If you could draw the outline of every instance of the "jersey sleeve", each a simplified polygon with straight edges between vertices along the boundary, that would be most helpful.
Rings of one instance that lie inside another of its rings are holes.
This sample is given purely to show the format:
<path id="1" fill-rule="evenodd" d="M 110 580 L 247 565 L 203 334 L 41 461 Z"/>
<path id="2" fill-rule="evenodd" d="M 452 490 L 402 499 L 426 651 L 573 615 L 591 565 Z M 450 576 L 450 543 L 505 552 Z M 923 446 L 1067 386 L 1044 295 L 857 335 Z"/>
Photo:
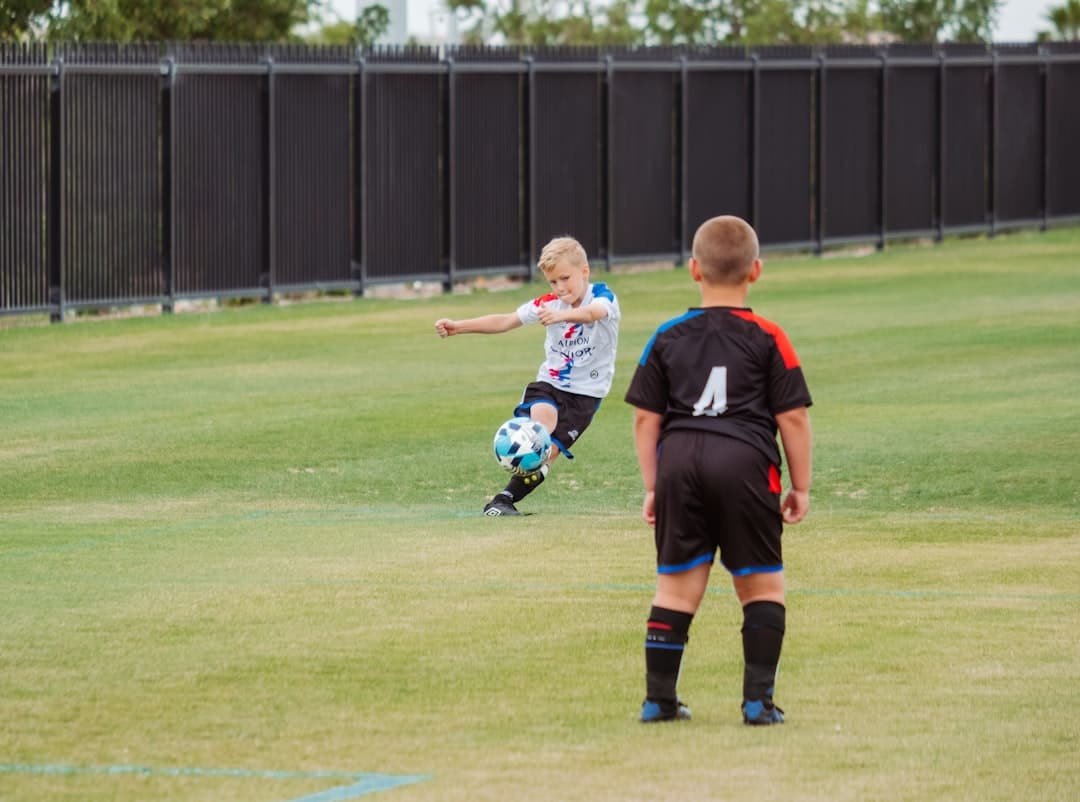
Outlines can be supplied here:
<path id="1" fill-rule="evenodd" d="M 660 414 L 665 414 L 667 410 L 669 393 L 668 379 L 658 352 L 654 346 L 655 336 L 647 346 L 638 364 L 625 396 L 625 401 L 632 406 Z"/>
<path id="2" fill-rule="evenodd" d="M 808 407 L 812 405 L 812 399 L 797 354 L 783 330 L 773 324 L 773 330 L 769 332 L 773 336 L 774 347 L 771 352 L 769 370 L 769 408 L 771 415 L 776 415 L 800 407 Z"/>
<path id="3" fill-rule="evenodd" d="M 620 312 L 618 303 L 615 295 L 611 289 L 604 283 L 597 283 L 592 286 L 593 298 L 592 303 L 597 303 L 605 308 L 607 318 L 613 322 L 618 322 L 620 317 Z"/>

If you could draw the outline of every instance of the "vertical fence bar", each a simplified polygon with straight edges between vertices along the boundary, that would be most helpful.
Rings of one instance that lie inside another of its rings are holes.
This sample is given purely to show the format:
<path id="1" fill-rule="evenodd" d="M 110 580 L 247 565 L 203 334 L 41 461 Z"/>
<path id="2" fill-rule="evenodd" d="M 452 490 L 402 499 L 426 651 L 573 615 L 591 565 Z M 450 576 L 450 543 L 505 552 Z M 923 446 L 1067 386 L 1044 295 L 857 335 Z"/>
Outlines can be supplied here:
<path id="1" fill-rule="evenodd" d="M 760 143 L 761 131 L 760 118 L 761 82 L 760 59 L 756 53 L 751 55 L 751 124 L 750 143 L 751 155 L 750 204 L 752 225 L 756 228 L 760 228 Z"/>
<path id="2" fill-rule="evenodd" d="M 947 106 L 946 101 L 947 79 L 946 59 L 944 51 L 938 50 L 938 139 L 937 143 L 938 151 L 938 172 L 936 184 L 937 228 L 936 241 L 943 242 L 945 234 L 946 190 L 946 171 L 947 167 L 946 146 L 946 114 Z"/>
<path id="3" fill-rule="evenodd" d="M 366 158 L 368 150 L 367 123 L 368 74 L 365 61 L 358 47 L 356 60 L 358 71 L 356 89 L 354 100 L 354 141 L 360 144 L 358 148 L 354 147 L 355 168 L 359 176 L 359 199 L 358 220 L 355 227 L 359 229 L 359 242 L 355 248 L 358 261 L 353 263 L 352 272 L 357 284 L 353 296 L 362 297 L 365 291 L 367 278 L 369 246 L 368 239 L 368 182 Z"/>
<path id="4" fill-rule="evenodd" d="M 615 77 L 614 60 L 612 54 L 605 54 L 605 77 L 603 88 L 605 95 L 603 107 L 604 113 L 601 124 L 604 132 L 605 154 L 602 162 L 604 173 L 604 212 L 602 216 L 606 229 L 599 238 L 605 245 L 605 267 L 609 273 L 612 268 L 612 256 L 614 244 L 612 240 L 614 228 L 614 205 L 611 201 L 614 190 L 614 172 L 613 168 L 614 150 L 613 114 L 614 96 L 613 86 Z"/>
<path id="5" fill-rule="evenodd" d="M 526 173 L 528 185 L 525 194 L 528 206 L 526 213 L 528 222 L 526 236 L 528 247 L 527 261 L 529 282 L 534 281 L 536 276 L 537 248 L 537 180 L 536 147 L 537 138 L 536 109 L 536 66 L 534 57 L 530 55 L 525 57 L 527 66 L 526 141 Z"/>
<path id="6" fill-rule="evenodd" d="M 174 312 L 175 300 L 175 266 L 174 245 L 176 233 L 175 194 L 175 182 L 176 158 L 175 145 L 176 123 L 176 72 L 174 56 L 168 55 L 163 64 L 164 76 L 163 83 L 161 159 L 162 167 L 162 261 L 164 300 L 162 306 L 163 313 L 168 314 Z"/>
<path id="7" fill-rule="evenodd" d="M 264 59 L 266 70 L 266 84 L 263 115 L 265 148 L 264 163 L 266 191 L 266 201 L 264 209 L 267 264 L 260 278 L 260 284 L 266 291 L 261 303 L 272 303 L 277 274 L 276 197 L 277 186 L 276 143 L 275 123 L 276 117 L 276 94 L 275 65 L 273 57 L 268 55 Z"/>
<path id="8" fill-rule="evenodd" d="M 999 122 L 999 73 L 1000 71 L 998 50 L 992 51 L 992 63 L 991 74 L 989 142 L 990 182 L 989 237 L 997 235 L 997 211 L 999 207 L 999 150 L 998 146 L 999 140 L 997 130 Z"/>
<path id="9" fill-rule="evenodd" d="M 887 214 L 887 177 L 886 164 L 888 141 L 888 136 L 887 132 L 889 119 L 888 112 L 889 90 L 888 67 L 888 52 L 883 50 L 880 55 L 881 65 L 881 74 L 879 80 L 879 122 L 880 138 L 878 158 L 879 178 L 879 238 L 876 246 L 879 251 L 884 249 Z"/>
<path id="10" fill-rule="evenodd" d="M 816 195 L 815 205 L 817 220 L 816 254 L 824 253 L 825 245 L 827 206 L 825 188 L 826 162 L 826 146 L 825 139 L 827 131 L 825 108 L 827 89 L 827 60 L 823 52 L 817 55 L 818 67 L 817 101 L 815 105 L 817 142 L 816 147 L 816 175 L 813 184 Z"/>
<path id="11" fill-rule="evenodd" d="M 50 80 L 50 156 L 48 190 L 49 196 L 47 222 L 48 304 L 50 308 L 50 322 L 63 322 L 65 309 L 64 276 L 64 225 L 63 204 L 65 167 L 64 162 L 64 112 L 63 108 L 64 62 L 60 55 L 53 60 L 54 70 Z"/>
<path id="12" fill-rule="evenodd" d="M 687 57 L 683 54 L 680 58 L 680 93 L 679 168 L 679 257 L 681 265 L 687 265 L 687 260 L 689 232 L 688 228 L 689 200 L 688 196 L 689 174 L 688 160 L 690 115 L 689 92 L 689 73 Z"/>
<path id="13" fill-rule="evenodd" d="M 457 74 L 455 70 L 455 59 L 451 56 L 446 56 L 447 71 L 446 154 L 446 181 L 448 190 L 446 194 L 447 220 L 447 251 L 448 255 L 447 276 L 443 283 L 444 288 L 449 291 L 453 288 L 457 267 L 457 247 L 456 226 L 458 214 L 456 193 L 457 183 L 456 154 L 455 150 L 457 142 L 456 130 L 457 120 Z"/>
<path id="14" fill-rule="evenodd" d="M 1049 54 L 1046 46 L 1040 46 L 1039 50 L 1040 58 L 1040 85 L 1042 96 L 1043 127 L 1042 136 L 1042 184 L 1041 191 L 1042 207 L 1040 231 L 1046 231 L 1048 227 L 1049 213 L 1049 194 L 1051 161 L 1050 156 L 1051 92 L 1051 74 Z"/>

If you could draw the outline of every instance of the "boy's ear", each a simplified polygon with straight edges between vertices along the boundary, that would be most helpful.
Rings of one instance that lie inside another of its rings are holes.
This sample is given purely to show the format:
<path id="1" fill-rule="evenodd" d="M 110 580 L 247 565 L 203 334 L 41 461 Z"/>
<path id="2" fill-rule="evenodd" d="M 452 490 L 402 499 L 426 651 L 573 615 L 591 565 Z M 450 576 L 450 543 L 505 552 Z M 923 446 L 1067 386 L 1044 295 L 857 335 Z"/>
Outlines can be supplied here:
<path id="1" fill-rule="evenodd" d="M 754 283 L 760 278 L 763 267 L 763 262 L 761 258 L 755 259 L 748 277 L 749 283 Z"/>
<path id="2" fill-rule="evenodd" d="M 695 257 L 691 256 L 688 263 L 689 271 L 692 280 L 698 283 L 702 282 L 702 276 L 699 262 L 697 261 Z"/>

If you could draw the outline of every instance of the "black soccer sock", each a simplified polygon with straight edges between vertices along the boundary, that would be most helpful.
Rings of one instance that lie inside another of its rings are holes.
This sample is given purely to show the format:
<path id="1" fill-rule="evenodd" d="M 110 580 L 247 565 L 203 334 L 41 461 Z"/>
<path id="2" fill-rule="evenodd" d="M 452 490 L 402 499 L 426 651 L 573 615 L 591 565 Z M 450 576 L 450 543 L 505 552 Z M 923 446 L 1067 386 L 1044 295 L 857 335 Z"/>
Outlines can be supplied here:
<path id="1" fill-rule="evenodd" d="M 549 465 L 544 465 L 538 470 L 525 476 L 514 475 L 501 493 L 510 496 L 512 502 L 518 502 L 538 487 L 545 480 L 548 470 Z"/>
<path id="2" fill-rule="evenodd" d="M 650 610 L 645 643 L 646 683 L 646 697 L 652 701 L 674 703 L 677 699 L 676 688 L 689 628 L 693 619 L 693 614 L 680 612 L 654 606 Z"/>
<path id="3" fill-rule="evenodd" d="M 744 618 L 742 633 L 744 664 L 743 697 L 748 700 L 771 700 L 774 692 L 775 679 L 784 636 L 786 611 L 784 605 L 774 602 L 763 601 L 749 603 L 743 608 Z"/>

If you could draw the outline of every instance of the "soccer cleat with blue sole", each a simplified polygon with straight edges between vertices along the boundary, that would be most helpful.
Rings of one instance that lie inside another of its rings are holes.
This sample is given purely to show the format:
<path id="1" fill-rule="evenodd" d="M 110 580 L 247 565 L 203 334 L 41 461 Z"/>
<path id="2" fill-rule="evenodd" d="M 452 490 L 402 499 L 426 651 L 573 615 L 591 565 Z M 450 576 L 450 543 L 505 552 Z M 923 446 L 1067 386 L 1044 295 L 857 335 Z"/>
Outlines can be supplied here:
<path id="1" fill-rule="evenodd" d="M 682 720 L 691 720 L 691 709 L 681 701 L 670 703 L 662 703 L 646 699 L 643 704 L 640 719 L 642 723 L 649 723 Z"/>
<path id="2" fill-rule="evenodd" d="M 781 724 L 785 721 L 783 710 L 776 706 L 771 701 L 753 700 L 745 700 L 742 705 L 743 722 L 748 725 L 763 726 Z"/>

